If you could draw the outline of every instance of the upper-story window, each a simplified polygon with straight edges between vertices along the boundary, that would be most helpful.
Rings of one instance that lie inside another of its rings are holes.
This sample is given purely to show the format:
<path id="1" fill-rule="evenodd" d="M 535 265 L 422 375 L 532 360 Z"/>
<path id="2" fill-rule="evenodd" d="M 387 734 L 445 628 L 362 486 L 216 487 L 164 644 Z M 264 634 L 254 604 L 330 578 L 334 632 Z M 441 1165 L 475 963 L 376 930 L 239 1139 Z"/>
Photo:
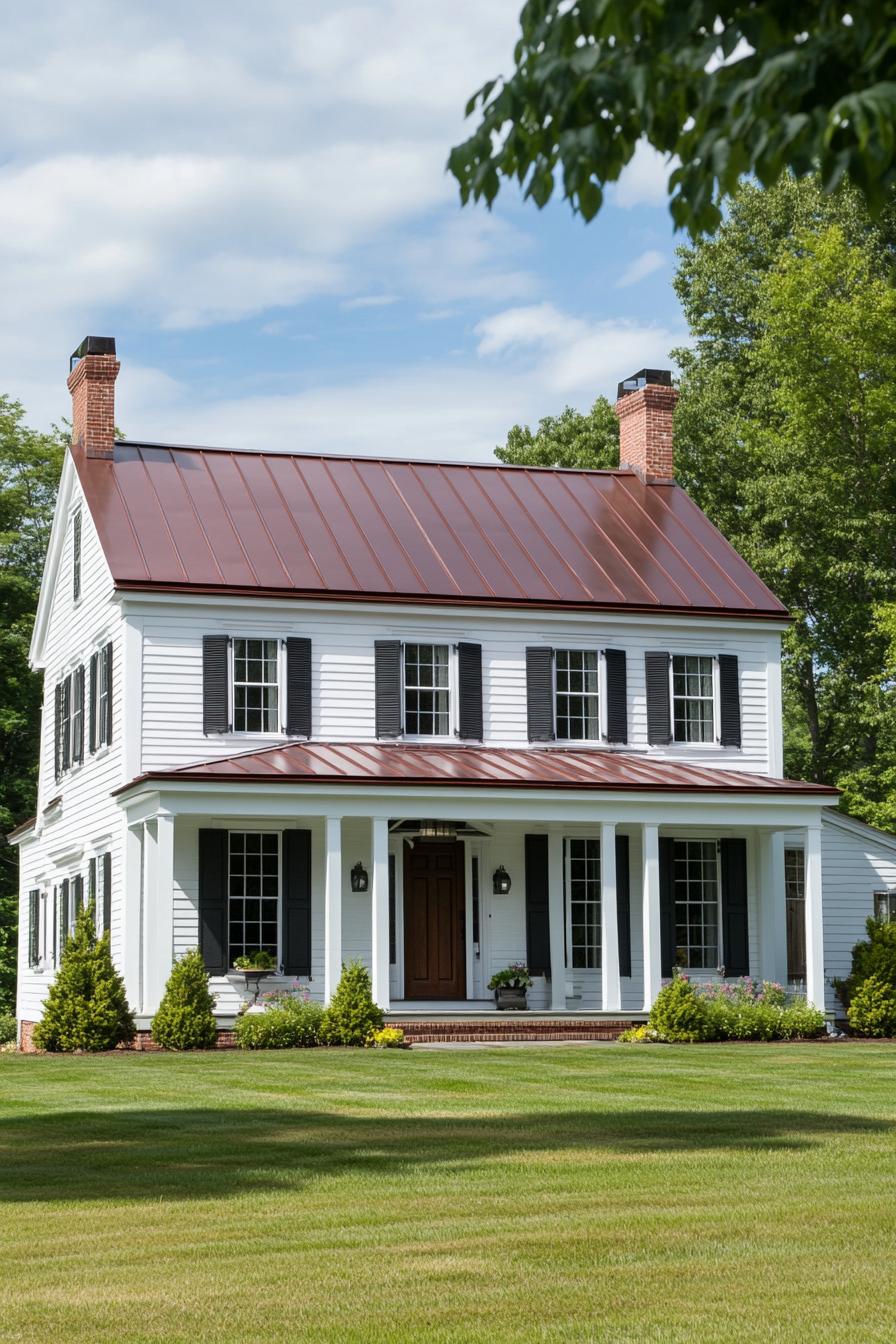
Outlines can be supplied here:
<path id="1" fill-rule="evenodd" d="M 404 688 L 405 732 L 410 735 L 431 736 L 446 736 L 451 732 L 450 711 L 450 650 L 447 644 L 428 644 L 406 644 L 404 648 Z"/>
<path id="2" fill-rule="evenodd" d="M 555 654 L 555 692 L 556 738 L 563 740 L 600 740 L 599 653 L 594 649 L 556 649 Z"/>
<path id="3" fill-rule="evenodd" d="M 81 597 L 81 561 L 82 517 L 80 509 L 73 515 L 73 556 L 72 565 L 73 599 L 76 603 Z"/>
<path id="4" fill-rule="evenodd" d="M 879 890 L 874 893 L 874 916 L 876 920 L 886 923 L 896 923 L 896 888 L 891 888 L 887 890 Z"/>
<path id="5" fill-rule="evenodd" d="M 111 742 L 112 732 L 112 644 L 108 643 L 91 656 L 91 721 L 90 750 L 94 751 Z"/>
<path id="6" fill-rule="evenodd" d="M 714 689 L 714 659 L 706 656 L 673 655 L 671 662 L 674 738 L 677 743 L 713 743 L 715 738 Z"/>
<path id="7" fill-rule="evenodd" d="M 277 639 L 233 638 L 233 698 L 234 730 L 238 732 L 263 733 L 279 733 L 279 648 Z"/>

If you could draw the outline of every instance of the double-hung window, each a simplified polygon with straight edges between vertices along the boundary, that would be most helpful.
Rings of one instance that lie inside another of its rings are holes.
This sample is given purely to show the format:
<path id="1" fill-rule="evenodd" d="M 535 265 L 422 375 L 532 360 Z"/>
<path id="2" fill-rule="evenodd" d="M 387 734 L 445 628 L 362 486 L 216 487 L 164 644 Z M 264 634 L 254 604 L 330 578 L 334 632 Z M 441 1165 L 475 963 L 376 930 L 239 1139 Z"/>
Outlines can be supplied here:
<path id="1" fill-rule="evenodd" d="M 231 831 L 228 839 L 229 885 L 229 958 L 231 966 L 236 957 L 245 956 L 261 950 L 277 959 L 279 946 L 279 900 L 280 836 L 273 832 L 251 832 Z"/>
<path id="2" fill-rule="evenodd" d="M 785 872 L 786 935 L 788 981 L 806 981 L 805 888 L 805 861 L 803 848 L 789 848 L 784 850 Z"/>
<path id="3" fill-rule="evenodd" d="M 561 740 L 599 740 L 600 732 L 599 656 L 597 649 L 556 649 L 555 654 L 555 709 L 556 737 Z"/>
<path id="4" fill-rule="evenodd" d="M 277 639 L 234 638 L 232 643 L 233 651 L 233 716 L 234 730 L 238 732 L 279 734 L 280 719 L 279 708 L 279 647 Z"/>
<path id="5" fill-rule="evenodd" d="M 596 969 L 601 967 L 601 881 L 599 840 L 592 838 L 580 838 L 568 837 L 565 842 L 565 874 L 567 921 L 567 939 L 571 968 L 576 969 Z"/>
<path id="6" fill-rule="evenodd" d="M 715 841 L 689 840 L 673 842 L 673 890 L 676 956 L 676 964 L 692 970 L 716 970 L 721 961 L 720 922 L 720 884 L 718 846 Z"/>
<path id="7" fill-rule="evenodd" d="M 673 655 L 671 662 L 673 717 L 673 734 L 675 743 L 712 743 L 715 739 L 714 688 L 714 658 L 706 656 Z"/>
<path id="8" fill-rule="evenodd" d="M 896 887 L 885 890 L 874 891 L 874 916 L 876 920 L 886 923 L 896 923 Z"/>
<path id="9" fill-rule="evenodd" d="M 448 644 L 415 644 L 404 645 L 404 724 L 406 734 L 413 736 L 449 736 L 451 729 L 450 706 L 450 653 Z"/>

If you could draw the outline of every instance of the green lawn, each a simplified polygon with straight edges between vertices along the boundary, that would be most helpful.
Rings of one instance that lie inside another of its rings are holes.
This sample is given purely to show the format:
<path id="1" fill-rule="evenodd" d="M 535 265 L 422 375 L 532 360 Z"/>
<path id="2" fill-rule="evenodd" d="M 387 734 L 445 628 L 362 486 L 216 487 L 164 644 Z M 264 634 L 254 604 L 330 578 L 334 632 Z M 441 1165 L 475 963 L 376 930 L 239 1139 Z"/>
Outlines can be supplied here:
<path id="1" fill-rule="evenodd" d="M 237 1341 L 243 1344 L 315 1341 L 758 1341 L 894 1341 L 896 1330 L 896 1047 L 851 1044 L 796 1046 L 541 1048 L 439 1052 L 302 1052 L 77 1058 L 0 1056 L 0 1341 Z"/>

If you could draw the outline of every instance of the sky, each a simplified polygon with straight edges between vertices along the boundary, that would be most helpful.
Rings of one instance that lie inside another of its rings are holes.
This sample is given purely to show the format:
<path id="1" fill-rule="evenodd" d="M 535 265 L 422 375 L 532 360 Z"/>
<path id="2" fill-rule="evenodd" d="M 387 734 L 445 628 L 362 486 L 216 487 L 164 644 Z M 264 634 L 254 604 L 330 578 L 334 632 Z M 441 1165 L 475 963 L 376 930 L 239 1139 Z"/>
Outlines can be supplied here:
<path id="1" fill-rule="evenodd" d="M 462 206 L 444 162 L 464 133 L 464 103 L 485 80 L 510 71 L 520 0 L 382 0 L 372 3 L 195 0 L 134 5 L 88 0 L 71 7 L 34 0 L 6 15 L 0 67 L 0 390 L 25 405 L 28 422 L 41 429 L 68 413 L 67 357 L 86 334 L 115 336 L 122 366 L 116 390 L 116 423 L 133 439 L 257 448 L 487 460 L 512 426 L 590 403 L 642 366 L 669 367 L 669 350 L 685 341 L 685 326 L 671 286 L 677 242 L 666 206 L 667 165 L 643 145 L 595 222 L 586 225 L 560 200 L 541 212 L 504 187 L 494 210 Z"/>

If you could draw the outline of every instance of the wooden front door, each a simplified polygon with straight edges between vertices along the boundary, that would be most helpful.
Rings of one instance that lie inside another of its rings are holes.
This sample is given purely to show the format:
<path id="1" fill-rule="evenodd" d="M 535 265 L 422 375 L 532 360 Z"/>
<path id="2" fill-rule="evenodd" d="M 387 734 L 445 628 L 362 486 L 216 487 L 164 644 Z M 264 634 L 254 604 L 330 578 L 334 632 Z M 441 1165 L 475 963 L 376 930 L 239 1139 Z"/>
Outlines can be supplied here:
<path id="1" fill-rule="evenodd" d="M 462 999 L 466 997 L 465 942 L 464 848 L 462 842 L 418 841 L 412 847 L 406 843 L 404 849 L 405 999 Z"/>

